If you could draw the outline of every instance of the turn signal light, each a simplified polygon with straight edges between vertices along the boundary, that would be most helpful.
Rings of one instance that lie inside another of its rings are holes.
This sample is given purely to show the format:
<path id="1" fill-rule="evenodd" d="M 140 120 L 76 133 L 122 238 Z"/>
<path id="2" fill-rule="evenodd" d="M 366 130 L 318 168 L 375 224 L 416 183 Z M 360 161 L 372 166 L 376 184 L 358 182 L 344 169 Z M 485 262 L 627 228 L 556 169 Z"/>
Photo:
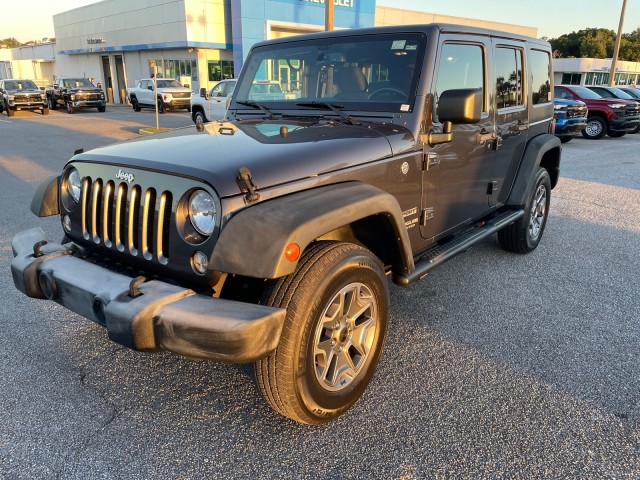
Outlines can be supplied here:
<path id="1" fill-rule="evenodd" d="M 285 258 L 290 261 L 293 262 L 297 260 L 299 258 L 300 254 L 300 246 L 294 243 L 290 243 L 286 248 L 285 253 Z"/>

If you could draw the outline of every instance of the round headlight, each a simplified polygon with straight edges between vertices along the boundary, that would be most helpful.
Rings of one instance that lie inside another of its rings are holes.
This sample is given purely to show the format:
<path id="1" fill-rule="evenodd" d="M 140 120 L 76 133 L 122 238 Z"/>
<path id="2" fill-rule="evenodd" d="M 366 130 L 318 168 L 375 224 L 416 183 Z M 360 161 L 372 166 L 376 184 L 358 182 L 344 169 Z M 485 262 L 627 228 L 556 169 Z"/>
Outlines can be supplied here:
<path id="1" fill-rule="evenodd" d="M 66 187 L 67 191 L 75 202 L 78 203 L 80 199 L 81 189 L 82 185 L 80 176 L 77 170 L 73 166 L 69 171 L 67 176 Z"/>
<path id="2" fill-rule="evenodd" d="M 215 202 L 211 195 L 203 190 L 198 190 L 191 194 L 189 201 L 189 217 L 192 224 L 196 231 L 201 234 L 207 236 L 211 235 L 213 233 L 216 221 L 216 213 Z"/>

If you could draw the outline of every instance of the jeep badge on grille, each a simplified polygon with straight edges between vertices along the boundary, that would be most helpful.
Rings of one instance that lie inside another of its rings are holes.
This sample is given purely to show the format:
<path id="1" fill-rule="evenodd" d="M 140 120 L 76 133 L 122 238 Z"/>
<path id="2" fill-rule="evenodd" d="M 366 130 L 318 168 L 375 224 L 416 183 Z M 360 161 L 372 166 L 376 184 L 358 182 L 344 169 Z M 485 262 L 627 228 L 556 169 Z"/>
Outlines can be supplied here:
<path id="1" fill-rule="evenodd" d="M 118 179 L 126 181 L 130 184 L 134 179 L 135 178 L 133 174 L 124 172 L 123 172 L 120 168 L 115 176 L 116 179 Z"/>

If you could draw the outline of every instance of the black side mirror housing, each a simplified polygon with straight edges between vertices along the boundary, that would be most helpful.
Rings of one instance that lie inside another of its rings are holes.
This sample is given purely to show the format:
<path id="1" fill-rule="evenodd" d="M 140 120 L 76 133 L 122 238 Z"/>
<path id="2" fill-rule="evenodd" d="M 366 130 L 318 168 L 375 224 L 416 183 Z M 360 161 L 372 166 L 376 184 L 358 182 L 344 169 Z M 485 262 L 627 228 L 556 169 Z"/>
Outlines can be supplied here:
<path id="1" fill-rule="evenodd" d="M 480 121 L 482 112 L 482 89 L 454 89 L 445 91 L 440 95 L 438 105 L 438 116 L 440 121 L 444 122 L 448 121 L 454 124 L 462 124 L 477 123 Z"/>
<path id="2" fill-rule="evenodd" d="M 200 88 L 199 93 L 201 97 L 206 97 L 207 93 L 207 91 L 205 87 L 201 87 L 203 88 Z"/>

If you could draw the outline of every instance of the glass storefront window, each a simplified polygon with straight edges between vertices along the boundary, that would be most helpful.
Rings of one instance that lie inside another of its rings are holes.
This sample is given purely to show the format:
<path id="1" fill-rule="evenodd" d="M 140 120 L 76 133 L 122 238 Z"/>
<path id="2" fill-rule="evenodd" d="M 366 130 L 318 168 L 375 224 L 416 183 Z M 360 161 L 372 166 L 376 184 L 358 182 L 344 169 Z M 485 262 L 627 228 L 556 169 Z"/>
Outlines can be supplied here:
<path id="1" fill-rule="evenodd" d="M 208 78 L 210 82 L 219 81 L 225 79 L 230 79 L 234 77 L 234 72 L 233 61 L 219 60 L 214 60 L 212 61 L 208 61 L 207 69 L 208 71 Z"/>

